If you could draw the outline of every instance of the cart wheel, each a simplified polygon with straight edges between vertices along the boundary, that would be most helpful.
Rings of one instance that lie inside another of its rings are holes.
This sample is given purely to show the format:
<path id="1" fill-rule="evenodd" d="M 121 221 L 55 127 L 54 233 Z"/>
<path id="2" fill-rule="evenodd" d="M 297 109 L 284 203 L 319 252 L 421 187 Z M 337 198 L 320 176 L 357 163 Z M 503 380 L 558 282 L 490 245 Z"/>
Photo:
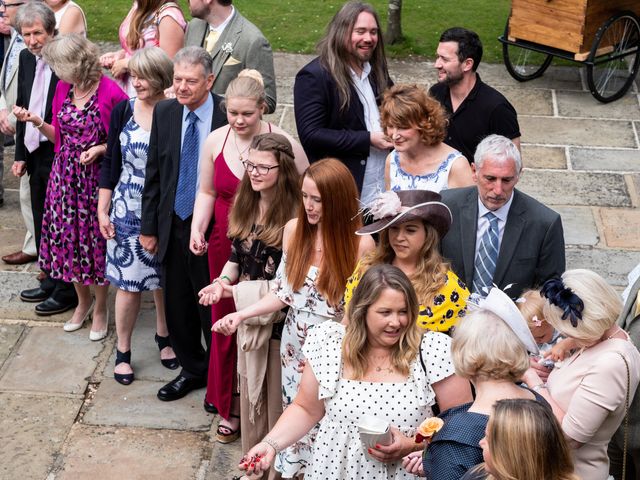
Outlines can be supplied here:
<path id="1" fill-rule="evenodd" d="M 637 16 L 631 12 L 622 12 L 610 18 L 597 32 L 589 57 L 587 65 L 587 81 L 591 94 L 599 101 L 605 103 L 613 101 L 623 96 L 630 88 L 637 73 L 640 62 L 640 22 Z"/>
<path id="2" fill-rule="evenodd" d="M 507 43 L 508 33 L 508 22 L 505 30 L 503 46 L 503 59 L 506 69 L 513 78 L 521 82 L 532 80 L 539 77 L 544 73 L 551 63 L 553 55 L 542 53 L 520 46 Z"/>

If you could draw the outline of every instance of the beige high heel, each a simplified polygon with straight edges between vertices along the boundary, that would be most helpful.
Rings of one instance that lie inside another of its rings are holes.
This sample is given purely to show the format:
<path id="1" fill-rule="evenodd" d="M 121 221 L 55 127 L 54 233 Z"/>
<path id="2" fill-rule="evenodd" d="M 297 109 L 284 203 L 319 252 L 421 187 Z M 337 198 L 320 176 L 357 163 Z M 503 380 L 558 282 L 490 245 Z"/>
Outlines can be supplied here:
<path id="1" fill-rule="evenodd" d="M 106 314 L 106 326 L 104 330 L 98 331 L 90 330 L 89 337 L 90 341 L 99 341 L 107 337 L 108 333 L 109 315 L 109 309 L 107 309 Z"/>
<path id="2" fill-rule="evenodd" d="M 63 325 L 63 330 L 66 332 L 72 332 L 81 329 L 86 321 L 91 319 L 92 317 L 95 301 L 92 301 L 91 305 L 85 314 L 80 323 L 73 323 L 69 321 Z"/>

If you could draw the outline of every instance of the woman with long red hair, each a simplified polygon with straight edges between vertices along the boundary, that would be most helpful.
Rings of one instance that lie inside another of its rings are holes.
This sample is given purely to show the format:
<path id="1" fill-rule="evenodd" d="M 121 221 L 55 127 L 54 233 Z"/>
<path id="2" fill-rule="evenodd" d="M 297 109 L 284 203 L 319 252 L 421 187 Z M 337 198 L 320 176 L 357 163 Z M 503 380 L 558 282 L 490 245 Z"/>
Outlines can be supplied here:
<path id="1" fill-rule="evenodd" d="M 302 202 L 298 210 L 298 216 L 287 223 L 283 235 L 283 246 L 284 254 L 275 279 L 275 289 L 256 304 L 223 317 L 214 326 L 214 331 L 228 335 L 235 332 L 240 323 L 249 318 L 274 312 L 288 306 L 289 310 L 285 321 L 281 342 L 282 376 L 283 399 L 285 407 L 292 403 L 296 395 L 305 361 L 302 350 L 308 331 L 316 325 L 328 320 L 341 320 L 343 313 L 343 294 L 346 281 L 355 267 L 359 258 L 375 247 L 371 236 L 358 237 L 354 232 L 361 227 L 361 220 L 358 214 L 357 188 L 351 174 L 345 165 L 336 159 L 325 159 L 311 165 L 303 175 L 301 186 Z M 311 459 L 313 440 L 318 429 L 314 428 L 311 432 L 295 444 L 280 453 L 275 466 L 285 479 L 304 474 L 304 469 Z"/>

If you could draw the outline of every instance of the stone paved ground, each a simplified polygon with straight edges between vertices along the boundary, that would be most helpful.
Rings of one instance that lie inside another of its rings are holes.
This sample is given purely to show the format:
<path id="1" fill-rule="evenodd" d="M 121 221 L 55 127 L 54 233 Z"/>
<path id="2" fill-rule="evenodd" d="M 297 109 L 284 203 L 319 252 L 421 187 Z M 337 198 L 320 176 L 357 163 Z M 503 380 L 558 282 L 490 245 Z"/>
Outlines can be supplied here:
<path id="1" fill-rule="evenodd" d="M 226 447 L 212 441 L 218 420 L 202 410 L 203 390 L 194 392 L 178 402 L 164 403 L 155 399 L 156 390 L 174 375 L 160 365 L 153 340 L 154 320 L 151 299 L 147 298 L 134 336 L 133 359 L 137 381 L 125 388 L 112 379 L 115 335 L 111 318 L 111 335 L 103 342 L 89 342 L 87 327 L 69 335 L 60 327 L 70 314 L 38 319 L 32 312 L 33 305 L 21 303 L 18 296 L 20 289 L 35 286 L 36 264 L 14 267 L 0 264 L 0 479 L 135 479 L 158 478 L 224 480 L 238 473 L 234 466 L 240 456 L 238 443 Z M 501 65 L 481 66 L 482 80 L 501 89 L 517 108 L 521 125 L 525 171 L 519 187 L 560 211 L 563 217 L 569 267 L 587 267 L 604 274 L 615 287 L 623 288 L 628 271 L 640 261 L 640 104 L 637 90 L 611 105 L 598 104 L 586 90 L 581 72 L 574 68 L 551 68 L 542 78 L 523 85 L 512 80 Z M 0 256 L 14 251 L 21 247 L 23 230 L 18 210 L 17 181 L 8 174 L 12 152 L 8 152 L 5 162 L 5 205 L 0 211 Z M 279 108 L 269 119 L 295 133 L 291 89 L 295 72 L 311 57 L 277 54 Z M 393 61 L 391 67 L 395 81 L 431 84 L 435 79 L 431 65 L 424 63 Z"/>

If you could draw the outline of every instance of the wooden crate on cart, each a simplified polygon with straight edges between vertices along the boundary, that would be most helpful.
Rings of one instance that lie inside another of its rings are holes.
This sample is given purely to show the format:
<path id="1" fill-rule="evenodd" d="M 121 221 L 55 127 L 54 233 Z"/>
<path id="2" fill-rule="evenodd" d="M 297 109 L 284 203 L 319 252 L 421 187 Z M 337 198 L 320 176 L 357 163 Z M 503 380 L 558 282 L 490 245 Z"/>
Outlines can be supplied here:
<path id="1" fill-rule="evenodd" d="M 512 0 L 512 6 L 509 21 L 507 38 L 511 41 L 524 40 L 573 53 L 575 61 L 583 61 L 588 57 L 597 31 L 608 19 L 618 12 L 629 10 L 640 16 L 640 0 Z M 598 48 L 598 55 L 606 53 L 612 45 L 601 44 Z"/>

